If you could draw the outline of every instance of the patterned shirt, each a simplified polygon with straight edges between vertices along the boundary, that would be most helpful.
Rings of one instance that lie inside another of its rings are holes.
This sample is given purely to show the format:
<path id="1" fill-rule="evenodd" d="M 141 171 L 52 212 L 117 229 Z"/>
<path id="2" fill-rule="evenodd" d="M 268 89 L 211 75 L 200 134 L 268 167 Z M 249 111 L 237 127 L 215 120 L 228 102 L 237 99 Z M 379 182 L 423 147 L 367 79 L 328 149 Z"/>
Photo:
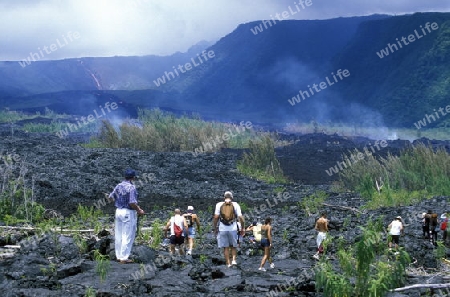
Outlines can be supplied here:
<path id="1" fill-rule="evenodd" d="M 130 181 L 124 180 L 116 186 L 109 196 L 109 197 L 114 199 L 115 201 L 115 207 L 118 208 L 126 208 L 131 209 L 130 205 L 128 204 L 133 203 L 137 204 L 138 193 L 137 192 L 135 185 Z"/>

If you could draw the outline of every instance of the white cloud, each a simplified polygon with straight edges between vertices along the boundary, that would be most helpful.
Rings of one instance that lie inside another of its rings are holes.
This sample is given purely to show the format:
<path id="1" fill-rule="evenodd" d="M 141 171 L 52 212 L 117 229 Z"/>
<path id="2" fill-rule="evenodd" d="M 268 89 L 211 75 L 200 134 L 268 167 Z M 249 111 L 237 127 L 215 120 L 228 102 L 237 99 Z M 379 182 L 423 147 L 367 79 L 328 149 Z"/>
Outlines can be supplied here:
<path id="1" fill-rule="evenodd" d="M 39 47 L 48 46 L 68 32 L 79 32 L 80 38 L 46 56 L 45 59 L 59 59 L 67 57 L 158 54 L 163 55 L 170 54 L 176 51 L 185 51 L 192 45 L 202 40 L 216 40 L 228 34 L 240 24 L 269 18 L 276 13 L 280 13 L 301 0 L 254 0 L 250 1 L 234 0 L 88 0 L 7 1 L 0 1 L 0 60 L 14 60 L 23 59 L 32 52 L 36 52 Z M 374 13 L 383 13 L 400 14 L 421 11 L 450 11 L 450 1 L 432 0 L 425 1 L 407 0 L 387 0 L 371 1 L 349 0 L 312 0 L 313 5 L 293 16 L 298 19 L 323 19 L 343 16 L 366 15 Z"/>

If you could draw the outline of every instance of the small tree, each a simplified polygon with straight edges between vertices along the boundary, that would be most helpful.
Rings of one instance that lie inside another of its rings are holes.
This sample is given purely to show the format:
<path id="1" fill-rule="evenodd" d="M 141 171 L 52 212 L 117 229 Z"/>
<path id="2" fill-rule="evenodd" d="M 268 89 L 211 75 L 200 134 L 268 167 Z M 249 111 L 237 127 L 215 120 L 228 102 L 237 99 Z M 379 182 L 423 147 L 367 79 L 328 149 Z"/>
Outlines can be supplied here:
<path id="1" fill-rule="evenodd" d="M 375 222 L 369 221 L 365 227 L 361 227 L 362 234 L 358 241 L 353 245 L 345 242 L 342 237 L 338 241 L 338 250 L 337 255 L 339 262 L 339 267 L 333 267 L 329 261 L 322 259 L 318 264 L 316 268 L 316 291 L 323 291 L 324 296 L 345 296 L 378 297 L 383 296 L 392 288 L 403 285 L 405 278 L 405 268 L 410 262 L 410 258 L 407 252 L 403 248 L 399 248 L 395 254 L 387 249 L 385 240 L 383 240 L 383 226 L 381 218 Z"/>

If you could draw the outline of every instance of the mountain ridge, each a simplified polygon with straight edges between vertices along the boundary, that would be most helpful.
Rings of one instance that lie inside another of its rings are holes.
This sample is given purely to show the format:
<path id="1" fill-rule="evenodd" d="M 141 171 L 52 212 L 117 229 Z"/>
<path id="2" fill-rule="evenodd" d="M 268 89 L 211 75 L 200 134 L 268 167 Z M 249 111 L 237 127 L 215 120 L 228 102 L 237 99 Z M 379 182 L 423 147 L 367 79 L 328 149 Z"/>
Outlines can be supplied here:
<path id="1" fill-rule="evenodd" d="M 28 110 L 41 108 L 45 94 L 57 101 L 64 101 L 64 92 L 89 92 L 100 91 L 108 93 L 134 107 L 159 107 L 181 111 L 194 111 L 205 117 L 226 121 L 250 120 L 255 122 L 280 123 L 293 122 L 348 123 L 358 125 L 409 127 L 426 113 L 445 106 L 450 87 L 445 81 L 449 74 L 450 13 L 416 13 L 409 15 L 395 16 L 379 15 L 321 20 L 288 20 L 279 22 L 255 35 L 251 30 L 262 21 L 241 24 L 234 30 L 211 45 L 206 45 L 191 52 L 162 57 L 132 57 L 86 58 L 35 62 L 23 69 L 16 63 L 15 67 L 8 62 L 0 62 L 0 77 L 4 78 L 0 83 L 0 106 L 21 109 L 21 101 L 26 101 Z M 440 28 L 380 59 L 378 53 L 403 36 L 407 37 L 427 23 L 438 23 Z M 176 65 L 184 65 L 202 53 L 213 52 L 214 57 L 187 71 L 175 75 Z M 317 87 L 331 77 L 339 70 L 349 72 L 349 76 L 323 89 Z M 292 106 L 293 98 L 317 84 L 314 94 Z M 448 119 L 434 122 L 431 126 L 441 126 L 450 123 Z M 159 86 L 153 81 L 165 76 L 169 79 Z M 70 102 L 65 106 L 60 105 L 58 111 L 67 112 L 70 108 Z M 70 101 L 76 101 L 76 96 L 72 96 Z"/>

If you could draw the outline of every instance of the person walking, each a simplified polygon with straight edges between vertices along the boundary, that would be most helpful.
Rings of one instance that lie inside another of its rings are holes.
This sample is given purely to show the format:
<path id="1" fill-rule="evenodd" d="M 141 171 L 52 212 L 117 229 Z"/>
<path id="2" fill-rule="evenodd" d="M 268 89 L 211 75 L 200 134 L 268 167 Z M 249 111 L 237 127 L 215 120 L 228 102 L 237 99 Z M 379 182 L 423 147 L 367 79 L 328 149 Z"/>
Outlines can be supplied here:
<path id="1" fill-rule="evenodd" d="M 241 211 L 240 205 L 236 202 L 232 202 L 233 194 L 229 190 L 224 193 L 224 202 L 218 202 L 215 207 L 213 222 L 213 229 L 218 241 L 218 247 L 223 249 L 224 256 L 227 266 L 237 265 L 236 259 L 238 242 L 237 241 L 238 226 L 236 221 L 239 220 L 241 227 L 239 233 L 243 236 L 245 233 L 245 221 Z M 230 249 L 231 251 L 231 262 L 230 259 Z"/>
<path id="2" fill-rule="evenodd" d="M 114 200 L 116 209 L 115 212 L 115 254 L 118 261 L 123 264 L 134 262 L 129 258 L 136 234 L 137 226 L 137 215 L 143 215 L 144 211 L 138 206 L 138 194 L 135 186 L 133 182 L 136 176 L 136 172 L 131 169 L 127 169 L 124 174 L 125 179 L 115 187 L 108 197 L 113 200 Z"/>
<path id="3" fill-rule="evenodd" d="M 425 215 L 425 229 L 427 233 L 427 238 L 432 244 L 432 236 L 431 217 L 433 213 L 432 210 L 428 210 L 426 214 Z"/>
<path id="4" fill-rule="evenodd" d="M 315 230 L 319 232 L 318 233 L 316 241 L 318 250 L 317 250 L 316 254 L 313 255 L 313 259 L 314 258 L 318 260 L 320 259 L 320 255 L 323 254 L 324 250 L 323 246 L 323 242 L 326 238 L 326 235 L 328 231 L 328 224 L 327 215 L 326 213 L 322 213 L 320 218 L 317 220 L 315 226 Z"/>
<path id="5" fill-rule="evenodd" d="M 184 243 L 185 239 L 184 234 L 187 234 L 188 226 L 184 216 L 181 215 L 180 209 L 174 209 L 174 215 L 168 221 L 164 229 L 165 233 L 165 237 L 167 237 L 167 232 L 170 228 L 170 254 L 173 255 L 175 254 L 175 246 L 178 246 L 178 250 L 180 255 L 184 255 Z"/>
<path id="6" fill-rule="evenodd" d="M 445 245 L 448 237 L 448 232 L 449 228 L 448 227 L 449 213 L 443 213 L 442 215 L 441 213 L 440 220 L 441 218 L 440 228 L 443 232 L 443 241 Z"/>
<path id="7" fill-rule="evenodd" d="M 183 215 L 186 221 L 188 227 L 185 236 L 187 239 L 188 246 L 187 255 L 191 255 L 194 246 L 194 242 L 196 235 L 196 228 L 197 226 L 197 228 L 200 233 L 200 222 L 198 217 L 196 213 L 194 213 L 194 207 L 192 206 L 188 206 L 187 208 L 187 212 Z M 194 223 L 197 224 L 195 228 Z"/>
<path id="8" fill-rule="evenodd" d="M 390 239 L 388 244 L 390 249 L 391 249 L 393 244 L 395 248 L 398 248 L 400 236 L 403 230 L 403 225 L 401 216 L 397 216 L 388 226 L 389 236 L 390 234 Z"/>
<path id="9" fill-rule="evenodd" d="M 435 246 L 437 246 L 437 240 L 439 229 L 438 217 L 437 213 L 432 213 L 430 217 L 430 242 Z"/>
<path id="10" fill-rule="evenodd" d="M 422 230 L 423 238 L 425 239 L 429 238 L 429 224 L 427 225 L 426 221 L 426 217 L 427 213 L 422 213 L 422 217 L 421 221 L 422 225 Z"/>
<path id="11" fill-rule="evenodd" d="M 260 264 L 260 266 L 258 270 L 263 271 L 267 271 L 264 267 L 265 264 L 267 260 L 268 260 L 270 264 L 270 268 L 274 268 L 275 266 L 270 255 L 272 244 L 272 225 L 271 227 L 272 219 L 269 217 L 265 219 L 265 222 L 263 226 L 261 226 L 261 240 L 260 244 L 264 251 L 264 254 Z"/>

